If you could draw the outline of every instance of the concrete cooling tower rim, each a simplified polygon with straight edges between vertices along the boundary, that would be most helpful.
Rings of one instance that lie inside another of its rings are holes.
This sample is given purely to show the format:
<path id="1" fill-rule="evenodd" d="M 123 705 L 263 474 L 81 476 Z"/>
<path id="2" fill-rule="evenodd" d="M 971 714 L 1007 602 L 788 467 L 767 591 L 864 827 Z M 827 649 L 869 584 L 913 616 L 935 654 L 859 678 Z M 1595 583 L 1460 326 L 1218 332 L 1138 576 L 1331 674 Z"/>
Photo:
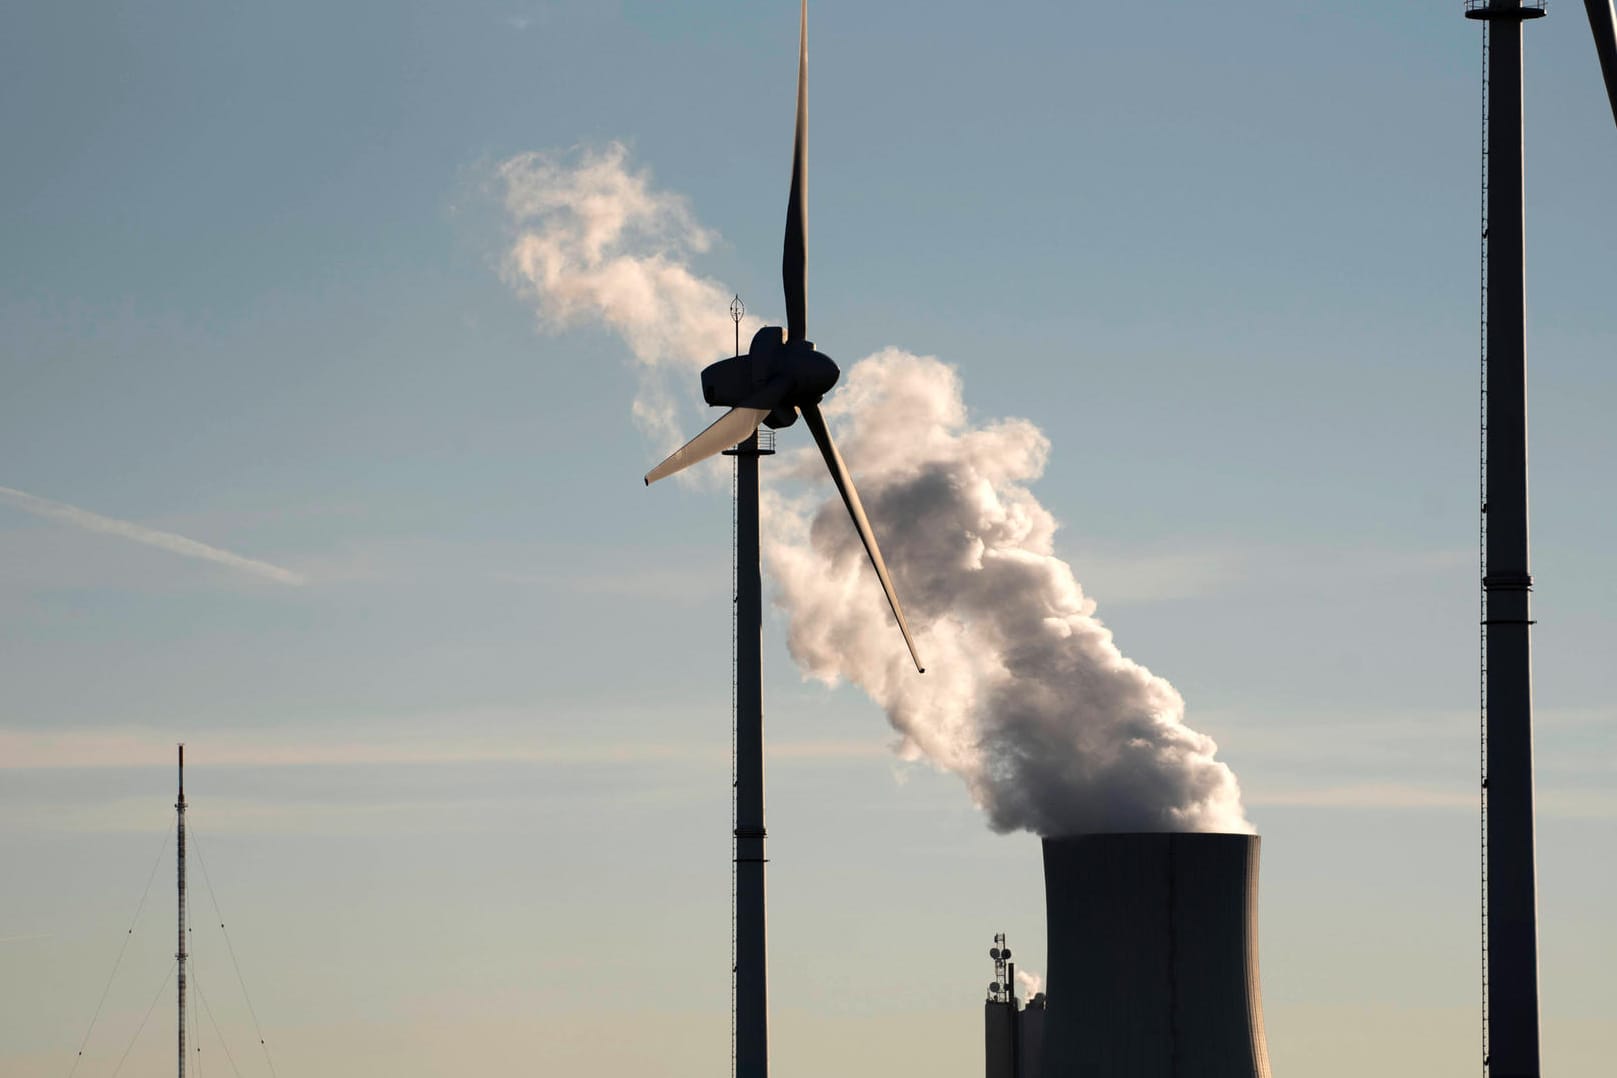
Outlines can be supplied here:
<path id="1" fill-rule="evenodd" d="M 1049 838 L 1043 840 L 1049 945 L 1043 1078 L 1270 1078 L 1258 972 L 1257 888 L 1260 839 L 1252 834 L 1186 832 L 1092 834 Z"/>

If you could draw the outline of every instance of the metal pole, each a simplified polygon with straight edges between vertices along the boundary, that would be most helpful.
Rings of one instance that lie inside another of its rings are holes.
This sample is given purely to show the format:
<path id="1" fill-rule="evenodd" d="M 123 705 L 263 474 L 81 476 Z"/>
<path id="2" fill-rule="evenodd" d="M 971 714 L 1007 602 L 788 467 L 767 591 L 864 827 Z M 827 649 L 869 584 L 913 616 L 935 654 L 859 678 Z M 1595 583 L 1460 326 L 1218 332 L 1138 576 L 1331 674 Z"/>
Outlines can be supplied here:
<path id="1" fill-rule="evenodd" d="M 1486 18 L 1489 38 L 1488 139 L 1489 148 L 1487 261 L 1486 560 L 1486 772 L 1482 780 L 1487 809 L 1487 965 L 1488 1067 L 1491 1078 L 1539 1078 L 1540 1068 L 1530 644 L 1530 599 L 1526 395 L 1522 86 L 1522 23 L 1544 13 L 1537 5 L 1522 6 L 1521 0 L 1495 0 L 1478 13 Z"/>
<path id="2" fill-rule="evenodd" d="M 768 1072 L 765 901 L 765 858 L 763 716 L 761 681 L 761 587 L 759 557 L 758 439 L 756 433 L 734 450 L 736 460 L 735 727 L 736 752 L 734 853 L 736 877 L 735 919 L 736 941 L 736 1018 L 734 1051 L 738 1078 L 766 1078 Z"/>
<path id="3" fill-rule="evenodd" d="M 185 818 L 186 805 L 183 787 L 183 743 L 178 746 L 178 797 L 175 807 L 177 811 L 177 945 L 178 997 L 177 1004 L 178 1078 L 185 1078 L 186 1039 L 185 1016 L 186 975 L 185 966 L 187 958 L 185 932 L 186 915 Z"/>
<path id="4" fill-rule="evenodd" d="M 1011 1070 L 1012 1078 L 1023 1078 L 1022 1073 L 1020 1034 L 1020 1018 L 1015 991 L 1015 965 L 1011 962 L 1008 966 L 1007 984 L 1010 1020 Z"/>

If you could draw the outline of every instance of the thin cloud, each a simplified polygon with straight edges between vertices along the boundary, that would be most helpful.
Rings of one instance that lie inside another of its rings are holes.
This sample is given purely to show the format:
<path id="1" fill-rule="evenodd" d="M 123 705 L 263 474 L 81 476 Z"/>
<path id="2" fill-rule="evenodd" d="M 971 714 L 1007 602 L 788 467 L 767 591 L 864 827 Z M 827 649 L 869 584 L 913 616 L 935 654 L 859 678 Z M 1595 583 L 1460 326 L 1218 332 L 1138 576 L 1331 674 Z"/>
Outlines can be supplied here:
<path id="1" fill-rule="evenodd" d="M 326 736 L 308 730 L 268 732 L 210 731 L 205 744 L 193 743 L 193 760 L 206 766 L 285 767 L 482 764 L 591 765 L 718 765 L 730 760 L 731 746 L 722 743 L 662 742 L 560 742 L 539 737 L 520 739 L 500 730 L 469 734 L 462 715 L 459 731 L 451 737 L 428 731 L 430 724 L 367 724 L 344 735 Z M 145 731 L 92 729 L 77 731 L 0 730 L 0 770 L 173 767 L 175 746 L 169 736 Z M 766 747 L 770 759 L 784 763 L 825 763 L 885 756 L 888 750 L 880 741 L 850 740 L 779 741 Z M 440 729 L 457 721 L 453 715 L 431 723 Z"/>
<path id="2" fill-rule="evenodd" d="M 1458 810 L 1474 813 L 1479 809 L 1479 794 L 1475 791 L 1446 786 L 1384 783 L 1362 783 L 1309 788 L 1254 788 L 1246 791 L 1248 804 L 1264 807 L 1335 809 Z M 1541 784 L 1538 797 L 1538 814 L 1542 819 L 1585 819 L 1608 820 L 1617 818 L 1617 798 L 1605 787 L 1551 788 Z"/>
<path id="3" fill-rule="evenodd" d="M 108 517 L 77 507 L 43 498 L 8 487 L 0 487 L 0 499 L 23 511 L 42 518 L 60 521 L 85 530 L 117 536 L 183 556 L 216 563 L 288 585 L 301 586 L 307 582 L 304 576 L 286 568 L 231 552 L 173 533 L 153 529 L 131 522 Z"/>
<path id="4" fill-rule="evenodd" d="M 1261 787 L 1247 790 L 1247 801 L 1253 805 L 1271 806 L 1334 808 L 1475 809 L 1478 803 L 1478 794 L 1471 791 L 1443 787 L 1382 783 L 1365 783 L 1318 787 L 1265 789 Z"/>
<path id="5" fill-rule="evenodd" d="M 25 934 L 6 936 L 0 936 L 0 944 L 7 944 L 53 938 L 53 933 L 30 933 Z"/>
<path id="6" fill-rule="evenodd" d="M 690 603 L 699 603 L 711 598 L 714 592 L 703 575 L 680 568 L 658 569 L 629 569 L 619 573 L 600 572 L 590 573 L 534 573 L 504 572 L 494 574 L 495 579 L 505 583 L 536 587 L 575 594 Z"/>

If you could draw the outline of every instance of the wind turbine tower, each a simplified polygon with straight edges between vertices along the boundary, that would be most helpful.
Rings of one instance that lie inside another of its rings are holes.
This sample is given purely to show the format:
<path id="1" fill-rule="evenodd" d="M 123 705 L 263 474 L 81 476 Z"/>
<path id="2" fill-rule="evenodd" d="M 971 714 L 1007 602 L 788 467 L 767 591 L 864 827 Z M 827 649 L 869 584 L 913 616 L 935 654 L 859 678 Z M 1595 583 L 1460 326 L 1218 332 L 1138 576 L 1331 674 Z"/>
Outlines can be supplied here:
<path id="1" fill-rule="evenodd" d="M 1523 179 L 1522 34 L 1524 23 L 1545 15 L 1543 0 L 1467 0 L 1465 17 L 1485 22 L 1483 289 L 1482 713 L 1483 1037 L 1484 1065 L 1492 1078 L 1539 1078 L 1540 1064 L 1530 645 L 1530 596 L 1527 447 Z M 1614 115 L 1617 119 L 1617 16 L 1611 0 L 1584 0 Z"/>
<path id="2" fill-rule="evenodd" d="M 765 854 L 758 479 L 758 458 L 773 453 L 774 431 L 803 420 L 819 450 L 875 572 L 918 673 L 923 668 L 875 536 L 849 470 L 832 437 L 819 405 L 841 376 L 838 366 L 807 337 L 807 1 L 802 0 L 792 169 L 782 250 L 782 277 L 787 326 L 764 326 L 754 334 L 746 354 L 739 353 L 739 323 L 743 312 L 738 297 L 730 309 L 737 326 L 737 354 L 707 366 L 700 374 L 704 398 L 708 405 L 729 407 L 726 413 L 644 476 L 647 486 L 722 452 L 735 458 L 734 669 L 734 866 L 733 1065 L 736 1078 L 766 1078 L 768 1071 L 765 906 Z"/>
<path id="3" fill-rule="evenodd" d="M 767 1075 L 767 936 L 766 932 L 763 707 L 761 673 L 761 592 L 759 498 L 759 460 L 775 452 L 773 431 L 759 429 L 724 454 L 734 457 L 734 638 L 733 911 L 732 1032 L 735 1075 L 746 1077 Z M 742 313 L 738 297 L 731 310 L 738 327 Z"/>

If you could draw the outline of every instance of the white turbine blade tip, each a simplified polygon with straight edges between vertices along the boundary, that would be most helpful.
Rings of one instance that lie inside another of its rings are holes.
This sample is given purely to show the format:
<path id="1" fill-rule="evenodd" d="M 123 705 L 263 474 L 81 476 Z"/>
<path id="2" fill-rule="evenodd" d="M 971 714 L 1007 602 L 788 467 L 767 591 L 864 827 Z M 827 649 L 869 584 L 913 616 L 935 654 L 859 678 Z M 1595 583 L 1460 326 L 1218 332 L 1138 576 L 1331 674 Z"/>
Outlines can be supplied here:
<path id="1" fill-rule="evenodd" d="M 684 470 L 736 444 L 750 436 L 769 412 L 764 409 L 739 407 L 731 410 L 645 475 L 644 480 L 647 486 L 656 481 Z"/>

